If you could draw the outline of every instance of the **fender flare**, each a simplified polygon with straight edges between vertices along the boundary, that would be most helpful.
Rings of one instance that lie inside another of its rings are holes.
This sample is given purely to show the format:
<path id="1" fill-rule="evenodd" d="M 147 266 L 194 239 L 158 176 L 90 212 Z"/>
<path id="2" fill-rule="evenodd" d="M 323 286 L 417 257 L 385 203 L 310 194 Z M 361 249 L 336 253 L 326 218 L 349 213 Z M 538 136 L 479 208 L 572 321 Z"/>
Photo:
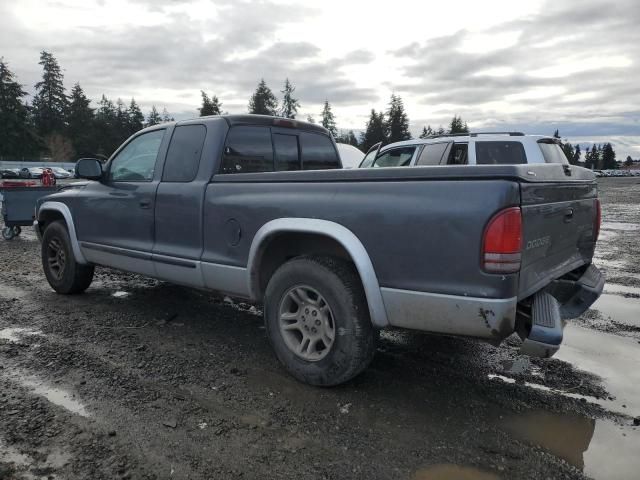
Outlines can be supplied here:
<path id="1" fill-rule="evenodd" d="M 42 213 L 45 211 L 55 211 L 61 213 L 66 223 L 73 252 L 76 262 L 80 264 L 88 264 L 81 250 L 79 242 L 77 238 L 75 227 L 71 213 L 67 205 L 61 202 L 45 201 L 38 210 L 37 219 L 40 223 Z"/>
<path id="2" fill-rule="evenodd" d="M 259 265 L 262 255 L 269 239 L 276 234 L 286 232 L 313 233 L 329 237 L 341 244 L 349 254 L 355 265 L 361 279 L 365 293 L 372 323 L 376 328 L 383 328 L 389 325 L 386 311 L 377 277 L 371 260 L 364 246 L 352 231 L 337 223 L 325 220 L 308 218 L 280 218 L 268 222 L 259 229 L 253 238 L 250 249 L 247 267 L 248 273 L 248 290 L 253 300 L 259 300 Z"/>

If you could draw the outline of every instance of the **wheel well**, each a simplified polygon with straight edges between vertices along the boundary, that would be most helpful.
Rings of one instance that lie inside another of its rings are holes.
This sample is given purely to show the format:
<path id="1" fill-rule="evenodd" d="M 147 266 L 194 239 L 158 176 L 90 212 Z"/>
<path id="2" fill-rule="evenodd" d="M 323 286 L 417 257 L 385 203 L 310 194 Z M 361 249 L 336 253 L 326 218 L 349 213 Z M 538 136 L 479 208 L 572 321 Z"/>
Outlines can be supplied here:
<path id="1" fill-rule="evenodd" d="M 38 226 L 41 234 L 43 234 L 45 229 L 47 225 L 54 221 L 61 220 L 66 223 L 65 219 L 62 213 L 56 210 L 45 210 L 39 213 Z"/>
<path id="2" fill-rule="evenodd" d="M 256 268 L 258 292 L 260 299 L 264 295 L 268 282 L 277 269 L 286 262 L 291 259 L 302 255 L 329 256 L 340 258 L 348 261 L 353 262 L 349 253 L 340 242 L 326 235 L 312 233 L 292 232 L 282 232 L 269 237 L 264 246 L 260 248 L 259 262 Z"/>

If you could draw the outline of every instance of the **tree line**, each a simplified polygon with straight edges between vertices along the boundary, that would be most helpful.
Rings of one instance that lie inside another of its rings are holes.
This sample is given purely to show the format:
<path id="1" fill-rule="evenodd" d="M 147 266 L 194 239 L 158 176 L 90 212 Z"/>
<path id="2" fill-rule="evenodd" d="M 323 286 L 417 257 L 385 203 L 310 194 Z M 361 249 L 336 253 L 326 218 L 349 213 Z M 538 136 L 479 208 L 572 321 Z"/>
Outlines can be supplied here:
<path id="1" fill-rule="evenodd" d="M 27 95 L 4 60 L 0 57 L 0 159 L 47 156 L 56 161 L 69 160 L 83 156 L 107 157 L 128 137 L 144 127 L 174 120 L 164 107 L 161 114 L 154 104 L 146 117 L 133 97 L 127 105 L 119 98 L 114 102 L 103 94 L 95 109 L 79 83 L 75 83 L 67 96 L 62 69 L 51 52 L 41 51 L 39 63 L 43 70 L 42 80 L 35 84 L 35 94 L 30 104 L 23 99 Z M 401 97 L 392 92 L 386 111 L 372 109 L 362 132 L 358 135 L 352 130 L 338 129 L 336 118 L 329 101 L 325 100 L 318 122 L 333 135 L 337 142 L 353 145 L 365 152 L 379 142 L 386 144 L 411 139 L 409 119 Z M 295 95 L 296 86 L 286 77 L 280 101 L 262 78 L 248 101 L 248 113 L 271 115 L 295 119 L 301 106 Z M 610 142 L 586 149 L 584 165 L 590 168 L 617 168 L 614 151 Z M 441 125 L 436 129 L 427 124 L 418 137 L 422 139 L 438 135 L 470 133 L 468 124 L 455 114 L 445 130 Z M 200 116 L 219 115 L 224 114 L 220 98 L 201 90 L 201 104 L 198 110 Z M 562 142 L 562 149 L 571 164 L 581 164 L 581 145 Z M 315 124 L 314 115 L 308 115 L 306 120 Z M 560 140 L 560 135 L 557 129 L 553 135 Z"/>
<path id="2" fill-rule="evenodd" d="M 85 94 L 80 84 L 76 82 L 67 96 L 62 70 L 58 62 L 50 52 L 41 51 L 39 64 L 43 69 L 42 79 L 35 84 L 35 94 L 30 104 L 23 99 L 27 95 L 4 59 L 0 58 L 0 158 L 49 157 L 54 161 L 65 161 L 84 156 L 107 157 L 130 135 L 147 126 L 173 120 L 165 107 L 160 114 L 154 105 L 146 118 L 133 97 L 127 105 L 119 98 L 114 102 L 103 94 L 96 108 L 91 107 L 91 101 Z"/>

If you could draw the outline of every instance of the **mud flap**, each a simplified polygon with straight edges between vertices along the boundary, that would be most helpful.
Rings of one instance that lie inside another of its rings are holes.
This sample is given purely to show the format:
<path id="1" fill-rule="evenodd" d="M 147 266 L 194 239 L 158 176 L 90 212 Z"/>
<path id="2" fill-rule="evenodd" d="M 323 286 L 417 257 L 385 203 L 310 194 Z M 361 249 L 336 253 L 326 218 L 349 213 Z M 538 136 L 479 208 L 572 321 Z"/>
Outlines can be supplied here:
<path id="1" fill-rule="evenodd" d="M 519 353 L 535 357 L 547 358 L 553 356 L 559 348 L 563 338 L 563 325 L 560 312 L 560 306 L 555 297 L 548 293 L 541 291 L 534 295 L 532 304 L 531 315 L 531 329 L 528 336 L 524 341 Z"/>

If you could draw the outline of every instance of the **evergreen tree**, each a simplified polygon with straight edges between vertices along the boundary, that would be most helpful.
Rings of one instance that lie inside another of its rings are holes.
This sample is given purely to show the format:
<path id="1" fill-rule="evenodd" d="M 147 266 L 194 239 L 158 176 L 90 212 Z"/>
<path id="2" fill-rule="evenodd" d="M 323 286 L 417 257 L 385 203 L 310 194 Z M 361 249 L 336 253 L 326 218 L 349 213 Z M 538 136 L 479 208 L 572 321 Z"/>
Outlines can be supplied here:
<path id="1" fill-rule="evenodd" d="M 288 77 L 285 82 L 284 90 L 282 90 L 283 96 L 282 106 L 280 112 L 281 117 L 294 119 L 300 106 L 299 100 L 293 97 L 293 92 L 295 91 L 295 87 L 291 84 Z"/>
<path id="2" fill-rule="evenodd" d="M 310 123 L 314 124 L 316 123 L 314 118 L 311 114 L 307 115 L 307 122 Z"/>
<path id="3" fill-rule="evenodd" d="M 458 116 L 454 116 L 451 121 L 448 133 L 451 134 L 460 134 L 469 133 L 469 130 L 467 124 L 462 122 L 462 118 Z"/>
<path id="4" fill-rule="evenodd" d="M 162 122 L 162 119 L 157 110 L 155 106 L 153 104 L 150 112 L 147 118 L 146 127 L 156 125 Z"/>
<path id="5" fill-rule="evenodd" d="M 120 144 L 122 140 L 119 134 L 118 129 L 117 110 L 113 102 L 104 95 L 102 96 L 95 114 L 95 153 L 103 155 L 108 157 Z"/>
<path id="6" fill-rule="evenodd" d="M 217 115 L 221 115 L 222 113 L 221 109 L 222 105 L 217 96 L 213 95 L 210 99 L 206 93 L 207 92 L 201 91 L 202 99 L 202 105 L 199 111 L 201 116 Z"/>
<path id="7" fill-rule="evenodd" d="M 71 90 L 70 101 L 67 116 L 67 134 L 71 142 L 76 153 L 82 155 L 91 155 L 95 150 L 94 129 L 95 131 L 95 115 L 94 110 L 90 106 L 90 101 L 86 96 L 80 84 L 76 83 Z"/>
<path id="8" fill-rule="evenodd" d="M 118 97 L 116 104 L 116 132 L 117 138 L 119 138 L 121 142 L 125 140 L 129 135 L 129 124 L 128 111 L 123 101 Z"/>
<path id="9" fill-rule="evenodd" d="M 134 98 L 132 98 L 127 112 L 128 122 L 128 130 L 127 135 L 129 136 L 135 133 L 140 130 L 144 127 L 144 122 L 145 118 L 140 108 L 136 102 Z"/>
<path id="10" fill-rule="evenodd" d="M 170 116 L 166 108 L 167 107 L 163 108 L 162 117 L 162 123 L 164 123 L 171 122 L 175 120 L 174 118 Z"/>
<path id="11" fill-rule="evenodd" d="M 629 155 L 628 155 L 625 160 L 624 165 L 627 167 L 631 167 L 633 164 L 633 160 L 631 156 Z"/>
<path id="12" fill-rule="evenodd" d="M 430 125 L 429 125 L 425 127 L 424 126 L 422 132 L 419 137 L 421 139 L 425 139 L 430 137 L 431 136 L 435 135 L 435 131 L 432 129 Z"/>
<path id="13" fill-rule="evenodd" d="M 575 146 L 573 160 L 571 163 L 575 165 L 579 165 L 580 163 L 581 153 L 581 149 L 579 144 L 576 144 Z"/>
<path id="14" fill-rule="evenodd" d="M 348 134 L 347 135 L 347 141 L 346 143 L 355 147 L 357 147 L 360 145 L 359 144 L 358 140 L 353 131 L 354 130 L 349 130 Z"/>
<path id="15" fill-rule="evenodd" d="M 351 145 L 357 147 L 359 146 L 358 141 L 353 131 L 354 130 L 344 131 L 346 130 L 341 130 L 339 135 L 335 139 L 337 143 L 342 143 Z"/>
<path id="16" fill-rule="evenodd" d="M 436 135 L 445 135 L 447 133 L 443 127 L 441 126 L 439 126 L 438 131 L 437 129 Z"/>
<path id="17" fill-rule="evenodd" d="M 566 142 L 561 144 L 561 147 L 569 163 L 573 163 L 574 159 L 575 151 L 573 145 L 568 142 Z"/>
<path id="18" fill-rule="evenodd" d="M 54 56 L 48 52 L 42 50 L 39 63 L 43 68 L 43 79 L 35 85 L 36 92 L 32 104 L 35 123 L 39 134 L 44 137 L 55 132 L 62 132 L 65 128 L 65 114 L 67 110 L 68 100 L 64 92 L 63 75 L 60 67 Z"/>
<path id="19" fill-rule="evenodd" d="M 30 154 L 39 149 L 34 130 L 31 125 L 28 107 L 21 101 L 26 94 L 21 85 L 15 80 L 14 75 L 9 69 L 7 64 L 0 57 L 0 159 L 4 156 L 10 156 L 19 157 Z"/>
<path id="20" fill-rule="evenodd" d="M 277 100 L 271 89 L 266 84 L 265 80 L 261 79 L 256 89 L 249 102 L 249 114 L 256 114 L 269 115 L 273 116 L 277 115 Z"/>
<path id="21" fill-rule="evenodd" d="M 386 124 L 383 112 L 377 113 L 373 108 L 371 111 L 370 117 L 366 125 L 365 131 L 361 135 L 361 142 L 362 150 L 366 152 L 374 145 L 379 142 L 386 142 L 387 137 L 386 132 Z"/>
<path id="22" fill-rule="evenodd" d="M 559 133 L 559 131 L 560 130 L 556 129 L 553 136 L 555 138 L 560 139 L 561 137 Z"/>
<path id="23" fill-rule="evenodd" d="M 597 144 L 593 144 L 591 150 L 587 149 L 585 160 L 585 167 L 592 169 L 600 169 L 601 167 L 600 162 L 601 158 L 599 146 Z"/>
<path id="24" fill-rule="evenodd" d="M 616 159 L 616 155 L 611 143 L 608 142 L 602 146 L 602 161 L 603 169 L 617 169 L 618 167 Z"/>
<path id="25" fill-rule="evenodd" d="M 329 131 L 333 137 L 337 137 L 337 130 L 335 121 L 335 117 L 332 111 L 328 100 L 325 100 L 324 106 L 321 115 L 321 125 Z"/>
<path id="26" fill-rule="evenodd" d="M 412 139 L 409 130 L 409 122 L 401 97 L 394 94 L 392 94 L 387 112 L 386 125 L 386 129 L 388 136 L 388 141 L 391 143 L 399 141 Z"/>

